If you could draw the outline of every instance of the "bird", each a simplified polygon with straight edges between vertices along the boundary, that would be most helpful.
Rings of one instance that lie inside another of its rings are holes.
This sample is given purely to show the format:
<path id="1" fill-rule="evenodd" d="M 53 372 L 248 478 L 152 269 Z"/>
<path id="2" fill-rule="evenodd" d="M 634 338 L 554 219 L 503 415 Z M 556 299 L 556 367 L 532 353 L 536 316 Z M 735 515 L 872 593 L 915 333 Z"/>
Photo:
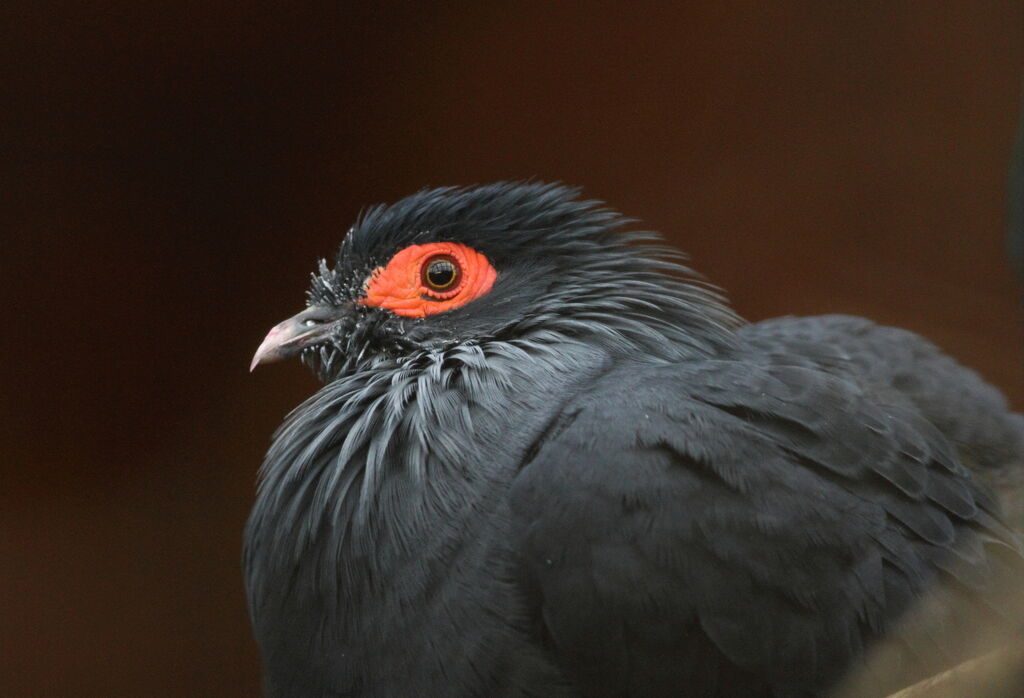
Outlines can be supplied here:
<path id="1" fill-rule="evenodd" d="M 270 330 L 249 368 L 297 356 L 323 385 L 284 420 L 267 451 L 244 537 L 243 567 L 250 614 L 267 696 L 824 696 L 862 675 L 863 695 L 883 695 L 966 659 L 962 639 L 997 625 L 1016 638 L 1022 617 L 1013 585 L 1024 569 L 1014 492 L 1005 492 L 1024 469 L 1024 422 L 998 390 L 917 334 L 843 314 L 742 321 L 720 291 L 689 268 L 687 258 L 603 203 L 563 184 L 523 181 L 428 189 L 364 211 L 344 236 L 334 263 L 321 260 L 312 275 L 304 310 Z M 881 647 L 890 653 L 887 671 L 869 671 Z"/>

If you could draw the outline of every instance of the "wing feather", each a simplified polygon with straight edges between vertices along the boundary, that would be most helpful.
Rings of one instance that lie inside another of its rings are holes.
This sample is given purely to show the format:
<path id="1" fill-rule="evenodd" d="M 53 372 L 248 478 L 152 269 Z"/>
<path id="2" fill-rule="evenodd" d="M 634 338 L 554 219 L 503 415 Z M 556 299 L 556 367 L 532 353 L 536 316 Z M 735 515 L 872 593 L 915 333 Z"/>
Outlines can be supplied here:
<path id="1" fill-rule="evenodd" d="M 890 630 L 935 583 L 953 584 L 979 593 L 993 576 L 991 547 L 1002 547 L 1018 575 L 1022 567 L 1017 540 L 1000 522 L 942 435 L 910 407 L 878 405 L 854 383 L 807 366 L 711 360 L 681 365 L 633 366 L 615 371 L 569 409 L 571 415 L 537 451 L 513 485 L 512 498 L 526 583 L 537 591 L 538 609 L 556 654 L 585 690 L 594 695 L 672 695 L 683 679 L 696 695 L 818 694 L 834 685 L 874 641 Z M 945 656 L 930 645 L 945 640 L 929 632 L 926 646 L 910 649 L 909 655 Z M 906 666 L 911 678 L 931 668 Z"/>

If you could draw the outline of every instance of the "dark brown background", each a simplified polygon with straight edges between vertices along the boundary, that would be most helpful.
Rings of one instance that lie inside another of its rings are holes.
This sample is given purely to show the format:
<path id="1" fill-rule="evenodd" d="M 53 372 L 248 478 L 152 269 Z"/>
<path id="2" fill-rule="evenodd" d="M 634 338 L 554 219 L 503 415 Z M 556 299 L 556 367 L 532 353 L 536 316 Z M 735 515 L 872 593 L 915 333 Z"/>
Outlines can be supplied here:
<path id="1" fill-rule="evenodd" d="M 248 358 L 268 327 L 301 307 L 307 274 L 317 257 L 331 252 L 360 207 L 433 185 L 532 177 L 573 182 L 671 237 L 750 319 L 786 313 L 852 312 L 923 332 L 975 367 L 1024 407 L 1024 334 L 1003 252 L 1004 173 L 1020 94 L 1024 13 L 1022 2 L 775 2 L 680 2 L 671 10 L 625 3 L 617 10 L 550 2 L 548 7 L 493 3 L 458 11 L 443 6 L 334 8 L 328 12 L 209 3 L 4 4 L 0 17 L 0 131 L 3 291 L 0 535 L 0 695 L 252 695 L 258 688 L 257 653 L 249 635 L 239 570 L 240 537 L 258 464 L 274 427 L 316 385 L 297 364 L 247 375 Z"/>

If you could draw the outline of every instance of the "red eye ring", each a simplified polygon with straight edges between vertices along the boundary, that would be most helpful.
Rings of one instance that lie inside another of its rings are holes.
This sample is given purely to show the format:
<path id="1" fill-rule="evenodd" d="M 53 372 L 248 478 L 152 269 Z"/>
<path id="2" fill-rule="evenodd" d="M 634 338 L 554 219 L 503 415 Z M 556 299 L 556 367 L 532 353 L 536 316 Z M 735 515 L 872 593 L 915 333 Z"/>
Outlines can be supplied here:
<path id="1" fill-rule="evenodd" d="M 421 283 L 426 291 L 447 295 L 457 291 L 462 279 L 462 272 L 460 264 L 456 258 L 448 254 L 436 254 L 427 258 L 421 266 Z"/>
<path id="2" fill-rule="evenodd" d="M 408 246 L 398 251 L 384 266 L 374 269 L 366 281 L 364 294 L 358 303 L 368 306 L 386 309 L 401 317 L 420 318 L 458 308 L 488 293 L 495 282 L 497 273 L 487 257 L 472 248 L 456 242 L 436 242 Z M 433 275 L 427 272 L 441 261 L 445 264 L 435 266 Z"/>

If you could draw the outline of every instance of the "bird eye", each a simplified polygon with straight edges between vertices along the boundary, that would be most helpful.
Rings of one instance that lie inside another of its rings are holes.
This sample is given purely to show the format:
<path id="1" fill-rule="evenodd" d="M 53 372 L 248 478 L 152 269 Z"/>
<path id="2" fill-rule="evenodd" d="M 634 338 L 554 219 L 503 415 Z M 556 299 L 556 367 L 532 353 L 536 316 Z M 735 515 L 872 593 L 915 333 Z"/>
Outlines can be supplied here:
<path id="1" fill-rule="evenodd" d="M 460 307 L 489 292 L 497 277 L 497 272 L 485 256 L 472 248 L 455 242 L 434 242 L 410 245 L 396 252 L 386 265 L 373 269 L 364 284 L 363 295 L 357 302 L 362 305 L 386 309 L 401 317 L 420 318 Z"/>
<path id="2" fill-rule="evenodd" d="M 422 282 L 425 287 L 434 291 L 451 291 L 459 281 L 460 271 L 458 264 L 454 258 L 448 255 L 437 255 L 427 259 L 422 268 Z"/>

